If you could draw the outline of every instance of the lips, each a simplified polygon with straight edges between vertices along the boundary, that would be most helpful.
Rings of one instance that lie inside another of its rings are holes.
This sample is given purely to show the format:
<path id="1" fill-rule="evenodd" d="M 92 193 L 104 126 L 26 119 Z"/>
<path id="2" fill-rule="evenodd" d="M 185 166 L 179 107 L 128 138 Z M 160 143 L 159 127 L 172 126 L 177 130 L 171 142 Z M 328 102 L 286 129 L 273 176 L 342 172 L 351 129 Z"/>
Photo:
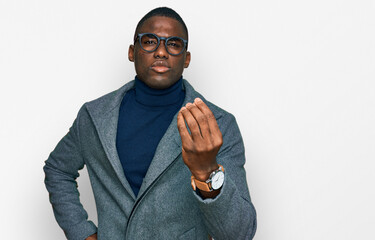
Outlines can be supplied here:
<path id="1" fill-rule="evenodd" d="M 156 72 L 159 73 L 164 73 L 170 70 L 170 68 L 167 62 L 166 61 L 158 60 L 159 61 L 155 61 L 151 66 L 151 69 Z"/>

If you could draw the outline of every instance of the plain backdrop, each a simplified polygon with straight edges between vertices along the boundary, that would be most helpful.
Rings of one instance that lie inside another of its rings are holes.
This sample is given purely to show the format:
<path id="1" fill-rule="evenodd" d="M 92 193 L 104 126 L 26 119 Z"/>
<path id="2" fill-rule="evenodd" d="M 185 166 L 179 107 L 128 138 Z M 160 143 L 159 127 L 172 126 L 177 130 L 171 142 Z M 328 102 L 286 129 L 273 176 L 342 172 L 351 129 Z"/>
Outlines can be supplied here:
<path id="1" fill-rule="evenodd" d="M 318 239 L 365 240 L 375 239 L 375 46 L 375 3 L 371 0 L 324 0 L 306 1 L 294 0 L 238 1 L 178 1 L 18 0 L 0 1 L 0 132 L 1 136 L 0 199 L 0 239 L 62 240 L 66 238 L 55 221 L 43 181 L 44 175 L 42 168 L 49 154 L 69 129 L 81 105 L 120 87 L 135 77 L 134 66 L 127 59 L 128 47 L 132 40 L 136 24 L 145 13 L 157 6 L 170 6 L 180 13 L 189 28 L 192 62 L 183 75 L 205 97 L 235 115 L 245 141 L 247 179 L 253 202 L 258 212 L 258 228 L 255 240 L 314 240 Z M 82 201 L 89 214 L 89 218 L 96 222 L 95 204 L 85 168 L 78 181 Z"/>

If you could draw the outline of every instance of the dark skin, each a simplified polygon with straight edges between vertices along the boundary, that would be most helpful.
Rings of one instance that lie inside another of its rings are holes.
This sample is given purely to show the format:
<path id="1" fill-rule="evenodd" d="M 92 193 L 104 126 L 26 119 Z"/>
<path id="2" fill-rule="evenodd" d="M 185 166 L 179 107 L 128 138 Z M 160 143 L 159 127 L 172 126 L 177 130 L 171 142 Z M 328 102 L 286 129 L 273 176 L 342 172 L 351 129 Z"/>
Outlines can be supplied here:
<path id="1" fill-rule="evenodd" d="M 190 61 L 190 52 L 186 51 L 177 56 L 169 55 L 165 48 L 164 41 L 162 41 L 157 50 L 151 53 L 144 51 L 137 42 L 133 45 L 129 45 L 128 58 L 131 62 L 134 62 L 136 72 L 138 78 L 151 88 L 160 89 L 164 89 L 169 87 L 179 80 L 183 72 L 184 68 L 188 68 Z M 177 20 L 171 18 L 160 16 L 155 16 L 146 20 L 140 28 L 138 33 L 153 33 L 160 37 L 178 36 L 187 39 L 187 35 L 182 26 Z"/>
<path id="2" fill-rule="evenodd" d="M 92 235 L 85 239 L 88 240 L 97 240 L 97 234 L 96 233 Z"/>
<path id="3" fill-rule="evenodd" d="M 216 161 L 216 157 L 223 141 L 222 136 L 215 118 L 212 112 L 202 100 L 197 98 L 193 103 L 188 103 L 180 109 L 177 118 L 177 124 L 182 143 L 182 158 L 194 177 L 199 180 L 204 181 L 208 179 L 210 174 L 219 167 Z M 189 66 L 191 56 L 189 52 L 185 50 L 182 54 L 175 56 L 168 54 L 165 47 L 163 40 L 155 52 L 149 53 L 145 51 L 140 47 L 138 42 L 129 46 L 128 59 L 135 64 L 135 68 L 138 78 L 151 88 L 160 89 L 168 88 L 179 80 L 182 75 L 184 69 Z M 139 30 L 139 33 L 153 33 L 160 37 L 178 36 L 187 39 L 187 34 L 184 30 L 183 26 L 176 20 L 168 17 L 160 16 L 154 16 L 145 21 Z M 220 190 L 209 192 L 199 191 L 204 198 L 213 198 L 219 194 Z M 93 240 L 97 239 L 96 233 L 85 240 Z M 191 135 L 188 131 L 185 122 L 186 122 L 191 132 Z"/>
<path id="4" fill-rule="evenodd" d="M 196 98 L 193 103 L 188 103 L 183 107 L 181 109 L 177 117 L 177 123 L 182 142 L 182 155 L 184 163 L 186 164 L 195 178 L 201 181 L 206 181 L 214 170 L 218 169 L 219 167 L 216 161 L 217 154 L 223 142 L 222 135 L 214 115 L 204 102 L 200 99 Z M 212 198 L 218 195 L 221 189 L 211 192 L 207 192 L 200 190 L 201 195 L 205 198 Z M 191 132 L 189 133 L 185 124 L 185 120 Z"/>

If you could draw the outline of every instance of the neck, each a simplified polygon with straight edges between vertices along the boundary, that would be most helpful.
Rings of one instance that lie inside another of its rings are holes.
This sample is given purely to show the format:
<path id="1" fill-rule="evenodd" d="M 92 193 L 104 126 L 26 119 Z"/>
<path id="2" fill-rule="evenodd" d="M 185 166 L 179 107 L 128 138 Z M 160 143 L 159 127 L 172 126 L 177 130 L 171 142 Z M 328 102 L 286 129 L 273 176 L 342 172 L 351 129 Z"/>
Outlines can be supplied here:
<path id="1" fill-rule="evenodd" d="M 135 100 L 143 105 L 150 106 L 166 106 L 174 104 L 180 101 L 181 94 L 183 90 L 182 87 L 182 77 L 175 83 L 171 86 L 165 89 L 154 89 L 149 87 L 143 82 L 136 77 L 135 80 Z"/>

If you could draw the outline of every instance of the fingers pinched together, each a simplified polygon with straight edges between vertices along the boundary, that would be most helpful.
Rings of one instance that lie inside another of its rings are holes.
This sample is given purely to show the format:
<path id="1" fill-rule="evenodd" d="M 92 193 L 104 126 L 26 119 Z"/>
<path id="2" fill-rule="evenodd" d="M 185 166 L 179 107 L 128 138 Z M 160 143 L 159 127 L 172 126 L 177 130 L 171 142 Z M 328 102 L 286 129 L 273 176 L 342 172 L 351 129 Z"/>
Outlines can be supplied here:
<path id="1" fill-rule="evenodd" d="M 216 161 L 216 156 L 223 142 L 222 135 L 214 115 L 205 103 L 201 99 L 196 98 L 193 103 L 187 103 L 186 106 L 182 107 L 177 118 L 177 124 L 182 143 L 182 156 L 185 163 L 196 178 L 200 180 L 206 180 L 211 172 L 218 168 L 218 165 Z"/>

